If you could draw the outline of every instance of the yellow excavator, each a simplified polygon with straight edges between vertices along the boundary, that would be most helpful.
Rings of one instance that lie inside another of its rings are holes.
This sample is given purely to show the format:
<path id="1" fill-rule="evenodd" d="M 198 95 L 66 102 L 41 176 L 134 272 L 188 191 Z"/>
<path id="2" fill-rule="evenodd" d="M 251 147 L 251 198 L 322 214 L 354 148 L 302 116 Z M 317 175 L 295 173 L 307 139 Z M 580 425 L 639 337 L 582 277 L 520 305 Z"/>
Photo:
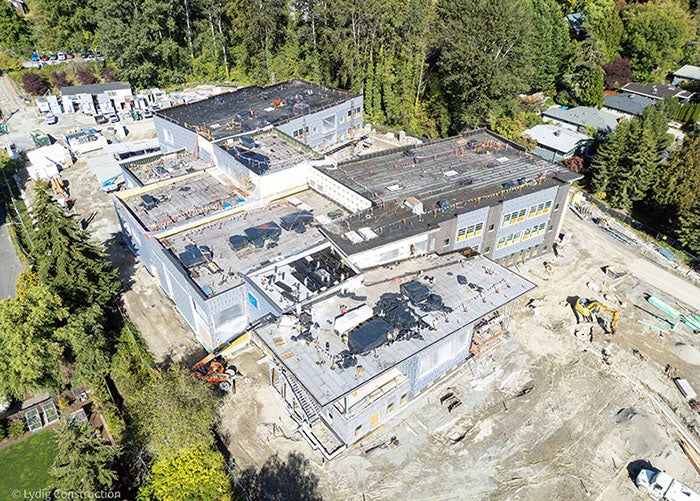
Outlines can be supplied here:
<path id="1" fill-rule="evenodd" d="M 575 306 L 575 311 L 588 321 L 593 321 L 593 315 L 598 313 L 601 310 L 606 312 L 611 315 L 612 319 L 610 324 L 610 328 L 612 335 L 616 331 L 619 319 L 619 311 L 613 309 L 607 306 L 596 299 L 590 298 L 583 298 L 579 297 L 576 301 Z"/>

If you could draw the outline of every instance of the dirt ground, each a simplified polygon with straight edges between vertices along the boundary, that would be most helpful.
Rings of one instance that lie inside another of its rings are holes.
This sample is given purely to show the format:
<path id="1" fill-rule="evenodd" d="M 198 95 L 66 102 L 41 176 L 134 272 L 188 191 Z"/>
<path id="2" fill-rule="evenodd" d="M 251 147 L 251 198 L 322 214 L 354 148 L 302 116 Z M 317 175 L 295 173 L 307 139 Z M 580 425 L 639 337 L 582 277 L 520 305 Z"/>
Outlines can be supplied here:
<path id="1" fill-rule="evenodd" d="M 245 380 L 239 381 L 238 394 L 228 398 L 222 413 L 222 425 L 240 467 L 260 467 L 272 456 L 299 452 L 309 459 L 309 473 L 318 477 L 317 491 L 324 499 L 359 500 L 563 499 L 644 499 L 630 478 L 644 462 L 664 470 L 694 488 L 700 490 L 700 478 L 678 445 L 678 437 L 636 383 L 642 381 L 665 402 L 689 428 L 700 429 L 700 418 L 691 411 L 671 380 L 662 373 L 669 363 L 696 389 L 700 388 L 700 339 L 683 325 L 663 337 L 637 321 L 657 322 L 648 312 L 655 309 L 645 301 L 645 294 L 653 294 L 673 305 L 676 301 L 697 307 L 700 289 L 644 259 L 594 226 L 569 214 L 562 229 L 574 236 L 558 258 L 546 257 L 554 263 L 554 274 L 547 274 L 540 258 L 518 266 L 519 272 L 540 286 L 531 295 L 518 301 L 510 327 L 511 335 L 491 357 L 469 363 L 414 402 L 399 417 L 357 447 L 328 463 L 299 438 L 279 399 L 268 385 L 267 367 L 255 347 L 235 357 Z M 599 325 L 593 327 L 593 341 L 588 334 L 592 324 L 578 324 L 567 298 L 578 296 L 591 297 L 626 300 L 616 336 L 605 335 Z M 438 402 L 448 386 L 458 388 L 463 404 L 450 414 Z M 631 273 L 615 290 L 602 270 L 603 265 Z M 401 446 L 365 453 L 395 435 Z M 602 289 L 596 294 L 585 285 L 592 281 Z M 538 300 L 534 314 L 526 305 L 532 299 Z M 602 349 L 610 355 L 611 365 L 603 363 Z M 577 328 L 587 336 L 575 336 Z M 516 396 L 531 387 L 528 394 Z"/>
<path id="2" fill-rule="evenodd" d="M 563 230 L 574 235 L 559 257 L 548 256 L 519 265 L 516 270 L 539 287 L 517 303 L 508 335 L 500 347 L 487 358 L 469 362 L 415 400 L 395 418 L 362 443 L 328 463 L 301 438 L 280 399 L 268 384 L 267 363 L 257 349 L 251 346 L 233 359 L 243 376 L 237 383 L 237 395 L 226 396 L 221 414 L 221 430 L 240 470 L 258 469 L 276 455 L 283 459 L 296 452 L 309 460 L 303 472 L 308 487 L 327 500 L 600 499 L 646 499 L 638 493 L 630 476 L 644 460 L 700 491 L 700 478 L 677 443 L 679 438 L 648 397 L 656 393 L 697 436 L 700 423 L 663 370 L 669 363 L 700 392 L 700 338 L 682 325 L 662 337 L 638 320 L 660 326 L 654 316 L 660 313 L 644 300 L 650 293 L 669 303 L 700 309 L 700 289 L 615 240 L 594 225 L 568 213 Z M 188 363 L 200 357 L 201 349 L 183 320 L 149 274 L 123 244 L 110 196 L 103 193 L 83 160 L 62 173 L 69 182 L 78 219 L 96 215 L 88 228 L 119 269 L 126 289 L 123 300 L 127 311 L 158 361 L 173 360 Z M 618 309 L 626 298 L 616 336 L 605 335 L 599 325 L 577 324 L 570 302 L 576 296 L 595 297 Z M 450 414 L 438 401 L 449 387 L 456 387 L 463 404 Z M 604 265 L 630 274 L 614 288 L 601 269 Z M 131 139 L 152 136 L 151 124 L 130 124 Z M 396 436 L 399 447 L 370 450 Z M 545 259 L 554 263 L 552 276 L 542 266 Z M 606 350 L 612 365 L 603 363 L 602 350 Z M 592 282 L 601 290 L 594 292 L 586 284 Z M 536 299 L 534 312 L 526 304 Z"/>

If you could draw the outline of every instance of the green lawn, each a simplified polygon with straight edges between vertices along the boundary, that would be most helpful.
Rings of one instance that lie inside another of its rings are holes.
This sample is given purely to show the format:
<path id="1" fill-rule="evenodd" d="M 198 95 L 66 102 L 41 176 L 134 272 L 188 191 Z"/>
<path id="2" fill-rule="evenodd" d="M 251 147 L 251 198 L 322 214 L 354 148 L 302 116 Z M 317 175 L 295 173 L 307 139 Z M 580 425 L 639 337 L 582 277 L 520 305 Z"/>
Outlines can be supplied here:
<path id="1" fill-rule="evenodd" d="M 52 478 L 48 472 L 57 451 L 55 439 L 55 433 L 51 430 L 39 431 L 32 436 L 7 448 L 0 450 L 0 499 L 11 499 L 11 494 L 14 489 L 33 491 L 44 489 L 50 485 Z"/>

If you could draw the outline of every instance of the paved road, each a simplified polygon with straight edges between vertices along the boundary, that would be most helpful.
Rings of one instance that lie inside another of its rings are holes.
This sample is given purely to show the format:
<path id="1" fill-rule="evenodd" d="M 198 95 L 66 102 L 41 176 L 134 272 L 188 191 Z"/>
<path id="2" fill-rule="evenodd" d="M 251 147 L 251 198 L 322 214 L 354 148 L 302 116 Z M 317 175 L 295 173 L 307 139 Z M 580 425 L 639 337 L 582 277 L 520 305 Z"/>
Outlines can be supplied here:
<path id="1" fill-rule="evenodd" d="M 23 266 L 16 254 L 8 229 L 8 225 L 3 222 L 2 214 L 0 214 L 0 299 L 4 299 L 10 297 L 14 297 L 15 291 L 15 284 L 18 277 L 23 268 Z"/>

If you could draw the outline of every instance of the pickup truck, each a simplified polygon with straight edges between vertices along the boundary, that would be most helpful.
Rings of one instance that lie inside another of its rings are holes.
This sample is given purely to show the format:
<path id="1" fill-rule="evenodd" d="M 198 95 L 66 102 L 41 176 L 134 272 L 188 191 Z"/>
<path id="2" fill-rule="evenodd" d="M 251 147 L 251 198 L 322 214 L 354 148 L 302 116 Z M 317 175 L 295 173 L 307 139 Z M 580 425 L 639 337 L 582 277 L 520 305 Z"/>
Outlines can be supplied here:
<path id="1" fill-rule="evenodd" d="M 662 471 L 650 469 L 642 469 L 637 476 L 635 482 L 639 490 L 643 493 L 647 494 L 652 498 L 656 500 L 679 501 L 700 501 L 700 495 L 688 487 Z"/>

